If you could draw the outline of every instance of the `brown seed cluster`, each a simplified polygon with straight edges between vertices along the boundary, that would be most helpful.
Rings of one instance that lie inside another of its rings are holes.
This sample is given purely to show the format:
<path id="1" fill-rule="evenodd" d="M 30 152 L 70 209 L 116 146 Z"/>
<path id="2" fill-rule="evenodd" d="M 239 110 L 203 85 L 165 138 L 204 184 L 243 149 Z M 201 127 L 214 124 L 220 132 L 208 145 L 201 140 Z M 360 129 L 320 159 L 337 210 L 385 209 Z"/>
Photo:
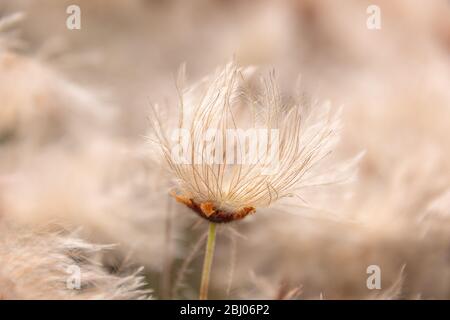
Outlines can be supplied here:
<path id="1" fill-rule="evenodd" d="M 212 202 L 203 202 L 198 204 L 194 200 L 184 196 L 180 195 L 172 194 L 178 202 L 182 203 L 190 208 L 195 212 L 201 217 L 211 222 L 216 223 L 226 223 L 234 221 L 243 219 L 248 215 L 256 212 L 255 207 L 244 207 L 236 211 L 231 212 L 222 210 L 217 210 Z"/>

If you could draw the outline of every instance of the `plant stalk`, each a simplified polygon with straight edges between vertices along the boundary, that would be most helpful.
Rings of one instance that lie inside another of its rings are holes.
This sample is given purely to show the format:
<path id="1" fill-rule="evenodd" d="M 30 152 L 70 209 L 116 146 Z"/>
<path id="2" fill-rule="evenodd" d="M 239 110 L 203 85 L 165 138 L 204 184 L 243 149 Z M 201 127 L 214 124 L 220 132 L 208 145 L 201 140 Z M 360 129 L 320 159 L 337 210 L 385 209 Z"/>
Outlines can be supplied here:
<path id="1" fill-rule="evenodd" d="M 204 260 L 201 282 L 199 300 L 207 300 L 209 284 L 211 269 L 212 264 L 214 255 L 215 244 L 216 232 L 216 223 L 209 222 L 209 227 L 207 243 Z"/>

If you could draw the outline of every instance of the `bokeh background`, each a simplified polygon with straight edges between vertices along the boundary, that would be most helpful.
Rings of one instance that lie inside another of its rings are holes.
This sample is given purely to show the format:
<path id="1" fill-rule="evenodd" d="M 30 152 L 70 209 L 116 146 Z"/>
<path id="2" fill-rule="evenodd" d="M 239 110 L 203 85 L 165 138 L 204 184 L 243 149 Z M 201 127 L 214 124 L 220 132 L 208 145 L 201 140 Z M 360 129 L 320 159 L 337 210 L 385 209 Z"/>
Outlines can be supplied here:
<path id="1" fill-rule="evenodd" d="M 193 83 L 234 57 L 239 64 L 260 66 L 262 70 L 275 69 L 282 91 L 289 96 L 299 75 L 304 90 L 313 96 L 331 100 L 334 107 L 343 107 L 343 134 L 335 159 L 345 159 L 365 149 L 356 180 L 338 192 L 330 188 L 307 215 L 295 209 L 280 211 L 268 209 L 240 222 L 220 227 L 210 289 L 212 298 L 313 299 L 450 299 L 450 2 L 443 0 L 424 1 L 416 0 L 283 0 L 279 1 L 195 0 L 102 0 L 1 0 L 0 17 L 11 17 L 0 29 L 0 222 L 27 228 L 49 227 L 54 230 L 77 230 L 85 241 L 117 245 L 102 255 L 103 267 L 112 274 L 143 265 L 147 288 L 153 290 L 153 298 L 197 298 L 206 224 L 167 195 L 172 181 L 149 158 L 145 137 L 149 129 L 149 104 L 157 102 L 176 109 L 177 96 L 175 80 L 178 67 L 186 62 L 189 83 Z M 369 290 L 366 285 L 368 265 L 378 265 L 381 269 L 383 287 L 379 290 Z M 68 30 L 66 9 L 71 3 L 81 7 L 81 30 Z M 381 10 L 381 30 L 369 30 L 366 25 L 368 5 L 377 5 Z M 340 219 L 329 219 L 319 212 L 330 212 Z"/>

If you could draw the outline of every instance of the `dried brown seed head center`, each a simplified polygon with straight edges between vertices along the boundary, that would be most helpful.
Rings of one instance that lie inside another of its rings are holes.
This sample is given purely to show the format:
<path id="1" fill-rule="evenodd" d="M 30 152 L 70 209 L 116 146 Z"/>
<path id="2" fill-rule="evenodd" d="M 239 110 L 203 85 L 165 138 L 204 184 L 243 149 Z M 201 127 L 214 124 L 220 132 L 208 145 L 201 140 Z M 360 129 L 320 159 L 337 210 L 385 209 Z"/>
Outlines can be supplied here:
<path id="1" fill-rule="evenodd" d="M 213 202 L 208 201 L 199 203 L 190 198 L 185 196 L 172 193 L 172 195 L 178 202 L 182 203 L 191 209 L 201 217 L 211 222 L 218 223 L 226 223 L 234 221 L 243 219 L 248 215 L 257 212 L 255 208 L 250 206 L 248 207 L 244 207 L 234 211 L 221 210 L 216 208 Z"/>

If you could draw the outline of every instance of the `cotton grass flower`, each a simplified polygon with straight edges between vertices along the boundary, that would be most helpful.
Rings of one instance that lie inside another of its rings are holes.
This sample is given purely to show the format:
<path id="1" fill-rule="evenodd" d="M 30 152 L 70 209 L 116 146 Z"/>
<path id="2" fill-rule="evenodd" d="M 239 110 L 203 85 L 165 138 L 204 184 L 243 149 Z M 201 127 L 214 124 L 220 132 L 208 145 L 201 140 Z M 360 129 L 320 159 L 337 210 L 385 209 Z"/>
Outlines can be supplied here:
<path id="1" fill-rule="evenodd" d="M 299 101 L 285 103 L 275 82 L 274 72 L 261 79 L 261 90 L 255 90 L 247 78 L 251 78 L 254 70 L 250 68 L 241 68 L 232 62 L 187 90 L 180 89 L 180 95 L 178 124 L 174 131 L 165 127 L 157 106 L 153 108 L 152 121 L 155 137 L 151 140 L 161 149 L 163 158 L 175 180 L 177 186 L 173 194 L 178 201 L 186 205 L 202 217 L 214 223 L 228 222 L 241 219 L 261 208 L 268 207 L 279 200 L 291 197 L 301 197 L 302 190 L 310 186 L 330 183 L 332 179 L 328 179 L 320 173 L 318 166 L 332 151 L 337 141 L 340 126 L 339 113 L 331 114 L 329 105 L 304 104 Z M 179 83 L 183 81 L 184 69 L 180 72 Z"/>
<path id="2" fill-rule="evenodd" d="M 316 171 L 318 166 L 331 152 L 338 139 L 339 123 L 338 113 L 332 116 L 329 106 L 307 105 L 297 102 L 285 104 L 275 81 L 274 72 L 261 80 L 261 90 L 255 89 L 247 78 L 255 71 L 250 68 L 240 68 L 233 61 L 211 76 L 206 78 L 187 90 L 180 89 L 178 125 L 173 129 L 167 128 L 158 111 L 158 106 L 152 108 L 151 124 L 155 135 L 150 139 L 162 152 L 162 157 L 176 181 L 177 187 L 172 193 L 176 200 L 184 204 L 210 223 L 203 267 L 199 299 L 207 299 L 209 280 L 214 254 L 216 231 L 216 223 L 224 223 L 242 219 L 260 208 L 268 207 L 279 200 L 296 196 L 301 199 L 302 189 L 310 186 L 330 183 Z M 184 80 L 184 67 L 180 72 L 178 84 L 181 89 Z"/>

